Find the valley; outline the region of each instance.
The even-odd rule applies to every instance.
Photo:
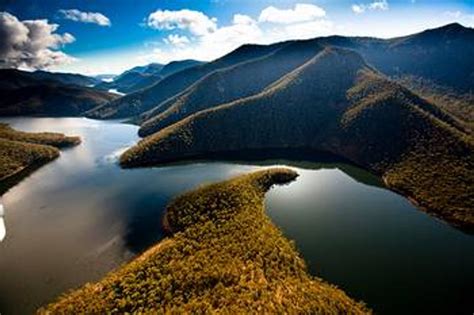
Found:
[[[4,67],[0,56],[0,227],[0,314],[127,313],[186,313],[229,312],[355,314],[458,314],[473,312],[470,294],[474,289],[474,140],[473,136],[474,28],[451,23],[409,35],[390,38],[334,36],[278,41],[267,44],[245,44],[211,61],[188,59],[143,64],[113,75],[93,75]],[[162,40],[176,49],[191,39],[177,36]],[[56,38],[56,49],[74,38],[65,34]],[[234,16],[234,24],[255,23],[242,16]],[[12,15],[0,12],[0,22],[14,19]]]

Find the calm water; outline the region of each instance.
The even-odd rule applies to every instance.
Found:
[[[123,170],[117,166],[117,156],[127,147],[137,141],[137,127],[116,122],[103,122],[78,118],[21,118],[1,120],[11,123],[15,128],[31,131],[55,131],[82,136],[83,142],[80,146],[64,151],[60,158],[36,171],[2,196],[3,213],[0,217],[0,232],[6,232],[0,244],[0,314],[21,314],[30,312],[66,290],[100,278],[107,272],[132,258],[161,238],[160,220],[165,205],[173,196],[200,184],[219,180],[262,167],[246,163],[200,163],[154,168]],[[273,161],[265,161],[265,165],[291,165],[302,175],[291,185],[274,188],[267,196],[268,213],[290,239],[294,239],[311,272],[344,289],[353,297],[364,300],[381,314],[455,314],[456,308],[470,315],[473,309],[469,299],[474,291],[474,237],[462,233],[416,210],[403,198],[377,185],[378,180],[360,169],[344,164]]]

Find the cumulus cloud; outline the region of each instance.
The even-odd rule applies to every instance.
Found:
[[[188,30],[194,35],[201,36],[216,31],[217,27],[217,19],[209,17],[202,12],[185,9],[176,11],[164,10],[158,10],[152,13],[148,16],[147,23],[149,27],[161,30],[170,30],[177,29]]]
[[[175,34],[170,34],[166,39],[165,37],[164,42],[178,47],[182,47],[190,43],[190,41],[187,36],[182,36]]]
[[[366,12],[367,10],[372,11],[380,10],[381,11],[385,11],[389,9],[389,5],[387,0],[377,0],[373,2],[368,4],[355,4],[351,6],[353,12],[357,14],[361,14]]]
[[[78,22],[89,23],[93,23],[102,26],[110,26],[111,22],[109,18],[102,14],[98,12],[85,12],[75,9],[70,9],[68,10],[59,10],[59,13],[66,19]]]
[[[6,12],[0,12],[0,50],[0,68],[20,68],[18,67],[39,69],[70,62],[75,59],[58,50],[64,45],[75,41],[74,37],[70,33],[59,34],[55,33],[59,26],[56,24],[49,24],[47,20],[27,20],[21,21],[11,14]]]
[[[259,18],[259,22],[266,22],[282,24],[291,24],[299,22],[306,22],[320,18],[324,17],[326,14],[325,10],[318,6],[310,4],[297,3],[293,9],[279,9],[273,6],[270,6],[261,11]]]
[[[271,6],[262,10],[256,19],[244,14],[235,14],[229,24],[224,26],[217,26],[217,20],[209,17],[202,12],[186,10],[174,11],[166,11],[158,10],[149,15],[147,23],[149,27],[161,30],[170,31],[177,29],[191,33],[189,37],[173,34],[167,36],[164,40],[168,46],[162,47],[155,47],[150,51],[139,56],[139,62],[158,62],[165,63],[173,60],[188,59],[208,60],[217,58],[235,49],[244,44],[267,44],[292,39],[305,39],[330,34],[333,29],[333,23],[326,18],[326,12],[318,6],[306,4],[296,4],[293,9],[281,9]]]

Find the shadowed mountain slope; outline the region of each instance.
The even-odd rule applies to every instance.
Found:
[[[216,70],[232,66],[236,64],[266,55],[274,51],[284,44],[278,44],[269,46],[249,45],[245,45],[225,56],[212,62],[186,69],[170,75],[159,81],[150,87],[125,96],[112,102],[108,103],[89,112],[88,116],[94,118],[120,118],[136,116],[144,112],[149,110],[169,98],[184,90],[192,84],[206,75]]]
[[[124,167],[142,166],[236,150],[275,148],[308,148],[327,151],[340,155],[382,176],[389,187],[403,192],[434,213],[456,224],[472,227],[474,223],[473,203],[474,197],[471,188],[473,184],[473,144],[451,118],[438,108],[402,86],[389,80],[366,64],[361,56],[352,51],[336,48],[327,48],[310,60],[258,94],[194,114],[146,138],[123,154],[121,162]]]
[[[261,92],[268,85],[307,61],[324,48],[313,41],[295,41],[264,57],[241,63],[234,66],[213,72],[197,82],[183,92],[161,104],[156,108],[142,115],[142,119],[151,118],[142,124],[139,134],[143,136],[149,135],[198,111],[212,107]]]

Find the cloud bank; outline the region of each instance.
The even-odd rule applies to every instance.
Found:
[[[72,43],[75,39],[70,33],[58,34],[56,32],[59,26],[56,24],[51,24],[46,20],[27,20],[21,21],[13,15],[7,12],[0,12],[0,68],[21,68],[41,69],[62,64],[71,62],[75,59],[59,50],[64,44]]]
[[[96,24],[102,26],[111,26],[111,22],[109,18],[102,14],[98,12],[85,12],[75,9],[70,9],[68,10],[59,10],[59,12],[63,18],[77,22],[90,23]]]
[[[305,39],[318,36],[328,35],[333,30],[333,23],[326,18],[326,11],[318,5],[298,3],[292,8],[281,9],[273,6],[265,7],[256,18],[242,14],[235,14],[230,24],[220,27],[216,18],[208,16],[202,12],[187,9],[174,11],[166,10],[158,10],[150,14],[146,21],[148,27],[162,31],[177,32],[181,34],[170,34],[164,40],[167,46],[153,49],[150,53],[139,55],[139,62],[160,62],[165,63],[173,60],[188,59],[210,60],[221,56],[244,44],[252,43],[257,44],[267,44],[290,39]]]

